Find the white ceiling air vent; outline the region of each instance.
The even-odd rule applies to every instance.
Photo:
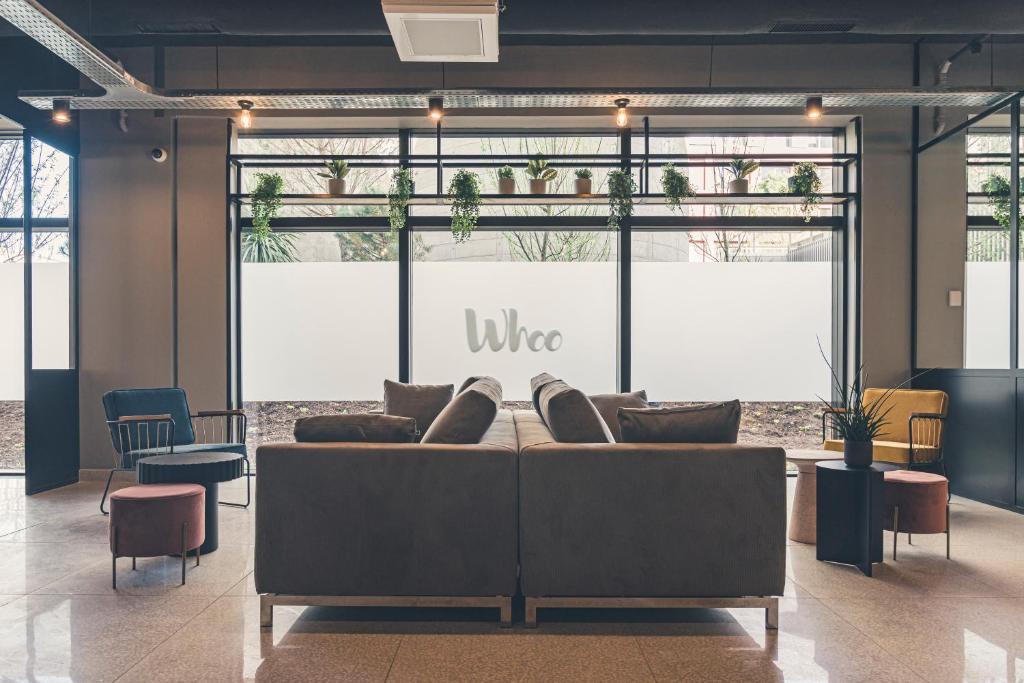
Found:
[[[497,62],[499,45],[498,34],[498,18],[499,12],[497,0],[382,0],[382,8],[401,61],[448,62]]]

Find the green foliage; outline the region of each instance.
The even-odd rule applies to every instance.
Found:
[[[271,263],[295,261],[295,235],[291,233],[277,233],[272,230],[271,223],[278,215],[282,202],[281,198],[284,182],[279,174],[267,174],[261,173],[256,175],[256,186],[251,194],[251,206],[253,229],[244,235],[242,247],[244,260],[248,262]]]
[[[592,178],[592,171],[588,168],[581,169],[577,169],[575,172],[576,179],[587,180]]]
[[[736,179],[743,179],[749,176],[757,170],[760,166],[759,162],[751,159],[745,159],[741,157],[734,157],[727,166],[727,170],[733,174]]]
[[[528,161],[526,172],[529,177],[536,180],[552,181],[557,177],[558,173],[557,169],[550,167],[545,157],[540,154],[536,154]]]
[[[514,169],[509,165],[500,168],[497,173],[499,179],[510,179],[514,178]]]
[[[801,212],[804,216],[804,222],[810,222],[814,207],[820,204],[821,198],[820,194],[822,183],[815,164],[809,161],[805,161],[794,165],[793,174],[789,180],[789,187],[795,193],[803,196],[803,201],[801,205]]]
[[[296,261],[295,246],[296,234],[291,232],[279,232],[268,229],[264,231],[258,231],[254,230],[244,234],[242,242],[242,253],[243,261],[254,263],[279,263]]]
[[[451,213],[452,219],[451,230],[456,243],[461,243],[467,241],[476,227],[479,216],[480,194],[480,185],[478,175],[466,170],[459,170],[452,176],[448,189],[449,200],[451,201]]]
[[[688,176],[679,172],[672,163],[667,163],[662,168],[662,185],[668,206],[672,209],[681,211],[681,203],[685,198],[697,196],[691,185]]]
[[[982,189],[988,197],[992,210],[994,220],[1005,229],[1010,229],[1011,218],[1010,185],[1009,180],[1001,176],[993,174],[986,179],[982,185]],[[1019,206],[1018,225],[1024,226],[1024,209]],[[1020,181],[1019,193],[1024,196],[1024,177]]]
[[[338,180],[344,179],[351,171],[346,160],[337,159],[328,161],[324,166],[326,170],[317,174],[321,177]]]
[[[400,167],[394,171],[391,185],[388,193],[389,211],[389,220],[392,230],[396,231],[404,228],[406,224],[406,209],[413,190],[413,180],[411,168]]]
[[[617,169],[609,172],[607,179],[608,183],[609,212],[608,217],[608,227],[617,230],[622,220],[631,217],[633,213],[633,195],[636,191],[636,184],[630,172],[622,169]]]

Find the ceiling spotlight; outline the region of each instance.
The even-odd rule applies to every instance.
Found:
[[[253,102],[246,100],[239,100],[238,104],[241,109],[238,118],[238,125],[243,129],[247,129],[251,128],[253,119],[252,110],[253,106]]]
[[[71,104],[69,99],[54,99],[52,105],[52,119],[55,123],[63,125],[69,123],[71,120]]]
[[[818,119],[822,116],[823,112],[822,97],[809,97],[806,99],[805,110],[805,116],[807,119],[814,120]]]
[[[629,124],[629,115],[628,111],[629,99],[625,98],[621,98],[614,101],[617,108],[615,118],[615,122],[618,128],[626,128]]]
[[[443,118],[444,114],[443,98],[439,97],[434,97],[428,99],[428,115],[431,120],[438,122]]]

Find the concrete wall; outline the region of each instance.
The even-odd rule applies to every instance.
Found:
[[[178,377],[198,408],[223,406],[225,338],[223,156],[227,148],[226,119],[156,117],[151,113],[132,113],[126,135],[112,125],[110,113],[83,113],[80,174],[82,465],[104,467],[110,454],[98,398],[112,387],[171,384],[174,380],[174,325],[172,289],[172,226],[177,215],[178,303]],[[169,87],[274,88],[452,88],[482,86],[665,87],[705,86],[898,87],[911,85],[913,51],[909,44],[851,45],[702,46],[504,47],[500,64],[400,64],[391,48],[168,48],[166,82]],[[873,382],[886,383],[905,379],[910,364],[910,110],[880,109],[842,114],[863,115],[864,151],[863,260],[864,271],[863,352]],[[997,81],[1020,81],[1020,48],[1000,45],[991,71]],[[955,82],[987,83],[990,74],[982,55],[954,70]],[[152,55],[143,49],[118,51],[130,71],[151,81]],[[146,155],[154,145],[171,148],[177,163],[153,164]],[[952,358],[956,348],[935,349],[936,357]],[[957,46],[935,48],[936,61]],[[947,257],[961,247],[950,235]],[[746,111],[746,125],[758,125]],[[936,332],[935,339],[953,338]]]

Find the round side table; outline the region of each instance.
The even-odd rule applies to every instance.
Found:
[[[816,522],[817,513],[816,490],[816,464],[822,461],[843,460],[843,453],[823,450],[799,449],[786,449],[786,459],[797,467],[798,473],[788,535],[789,539],[801,543],[816,544]]]
[[[174,483],[193,483],[203,485],[206,491],[205,500],[205,540],[198,552],[204,554],[215,551],[219,546],[218,531],[218,483],[231,480],[243,476],[243,458],[240,454],[224,452],[170,454],[140,458],[137,463],[137,471],[139,484]]]

